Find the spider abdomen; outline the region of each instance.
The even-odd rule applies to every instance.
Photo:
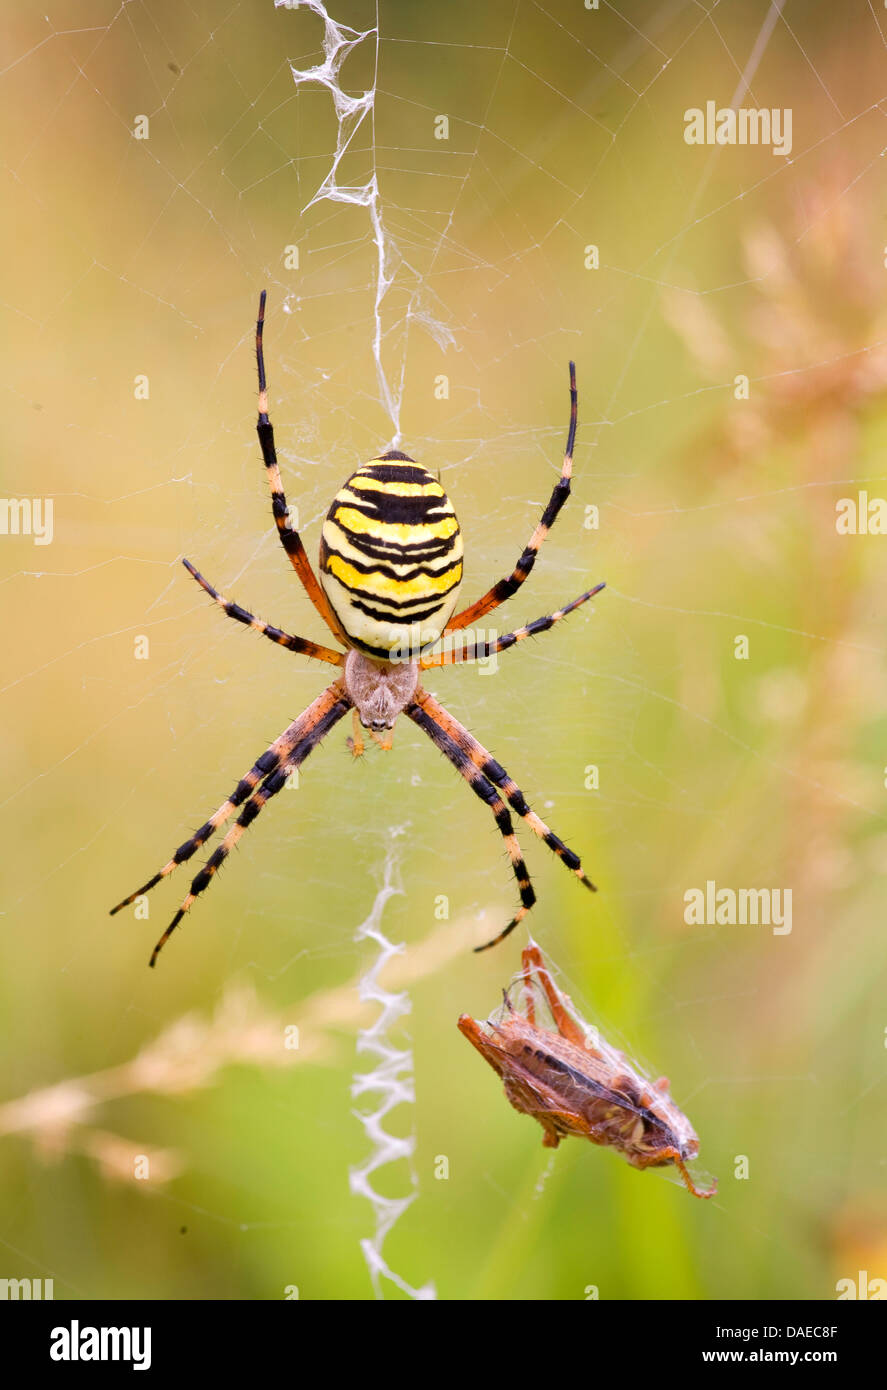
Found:
[[[459,523],[445,491],[433,475],[402,453],[390,452],[361,466],[337,492],[323,526],[320,551],[320,581],[346,637],[355,648],[377,659],[408,658],[439,637],[454,610],[462,576],[463,545]]]

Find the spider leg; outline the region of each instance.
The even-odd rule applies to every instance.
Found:
[[[277,770],[303,732],[302,720],[296,720],[274,741],[237,785],[231,794],[195,834],[181,845],[167,863],[144,884],[110,910],[110,915],[114,915],[154,887],[180,864],[187,861],[215,832],[246,799],[265,778]]]
[[[229,797],[197,831],[177,849],[172,857],[152,878],[110,910],[110,915],[114,915],[154,887],[180,864],[187,861],[215,832],[248,797],[262,781],[274,773],[289,756],[292,750],[304,735],[314,713],[319,717],[325,712],[326,705],[333,702],[331,692],[338,689],[338,683],[334,683],[327,691],[281,733],[240,781]]]
[[[256,349],[259,389],[259,408],[257,431],[271,491],[272,511],[281,542],[311,601],[334,635],[340,639],[342,635],[327,599],[315,575],[299,534],[288,525],[289,512],[282,485],[275,447],[273,430],[268,413],[268,402],[263,350],[263,335],[266,295],[264,289],[261,293],[256,330]]]
[[[287,634],[275,626],[265,622],[218,592],[185,557],[183,563],[187,570],[201,587],[222,609],[226,615],[261,633],[272,641],[292,651],[338,666],[344,666],[345,654],[317,644],[309,640]]]
[[[567,866],[589,890],[596,891],[595,885],[588,879],[575,852],[569,849],[530,808],[521,791],[504,769],[472,735],[428,693],[420,689],[413,702],[405,711],[459,767],[456,757],[450,752],[450,748],[456,748],[459,759],[467,759],[476,773],[502,791],[510,806]],[[483,950],[497,943],[516,926],[519,916],[495,938],[476,950]]]
[[[602,582],[550,615],[539,618],[513,632],[505,634],[490,642],[476,642],[463,647],[453,647],[419,659],[419,668],[425,670],[453,664],[460,664],[481,660],[506,649],[527,638],[549,630],[558,622],[597,594],[606,586]]]
[[[495,939],[477,950],[484,950],[505,938],[519,923],[534,905],[536,898],[514,830],[512,819],[507,808],[495,788],[458,744],[425,707],[426,696],[419,691],[417,700],[408,705],[404,711],[429,737],[463,776],[477,796],[489,806],[506,846],[520,894],[521,904],[514,917]]]
[[[577,426],[577,397],[575,363],[569,363],[571,409],[568,432],[561,474],[553,489],[550,499],[528,543],[511,575],[498,581],[486,594],[451,619],[446,628],[447,632],[470,626],[479,618],[487,614],[516,592],[530,574],[537,555],[570,492],[573,451]]]
[[[195,900],[207,887],[232,849],[269,800],[284,787],[291,773],[300,766],[328,732],[350,707],[351,702],[340,683],[335,681],[300,717],[298,735],[293,741],[286,756],[279,760],[276,769],[266,776],[262,784],[248,799],[235,823],[191,883],[189,892],[167,928],[155,946],[149,964],[153,967],[160,951]]]

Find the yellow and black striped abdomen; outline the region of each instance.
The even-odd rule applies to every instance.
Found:
[[[400,452],[390,452],[360,467],[337,493],[323,525],[320,552],[320,581],[348,640],[361,651],[382,660],[415,655],[421,647],[437,639],[452,615],[462,577],[463,546],[459,523],[442,485],[425,469]]]

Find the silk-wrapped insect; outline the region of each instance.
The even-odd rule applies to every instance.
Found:
[[[630,1165],[639,1169],[674,1165],[690,1193],[702,1199],[715,1195],[717,1182],[707,1189],[695,1186],[686,1165],[699,1154],[699,1140],[691,1124],[670,1097],[667,1078],[651,1082],[619,1051],[608,1044],[576,1012],[568,996],[557,988],[537,945],[532,942],[522,953],[522,971],[504,995],[503,1007],[484,1023],[463,1014],[457,1022],[460,1030],[504,1081],[505,1095],[515,1109],[536,1119],[543,1128],[543,1145],[556,1148],[562,1138],[573,1134],[618,1151]],[[538,1015],[547,1006],[553,1025],[542,1026]]]

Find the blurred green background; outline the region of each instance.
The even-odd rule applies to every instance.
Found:
[[[356,1028],[373,1023],[355,988],[375,950],[354,942],[389,864],[400,887],[381,917],[412,1005],[391,1040],[414,1051],[415,1103],[392,1111],[389,1129],[416,1138],[415,1154],[374,1175],[383,1195],[418,1194],[385,1241],[384,1258],[404,1281],[456,1299],[682,1298],[833,1298],[838,1278],[887,1277],[884,952],[885,786],[884,537],[836,532],[840,497],[887,497],[883,71],[887,22],[865,7],[793,2],[768,30],[765,2],[584,7],[580,1],[379,5],[379,30],[343,61],[342,85],[355,96],[377,81],[374,116],[351,132],[338,183],[361,186],[377,171],[391,285],[381,304],[382,365],[402,400],[401,445],[442,476],[466,533],[466,602],[513,566],[558,475],[567,417],[567,359],[577,359],[581,418],[573,494],[528,585],[493,620],[501,632],[551,610],[602,578],[608,590],[555,631],[502,656],[496,673],[451,668],[427,683],[499,758],[601,886],[591,901],[533,836],[521,834],[539,898],[531,929],[588,1019],[670,1083],[701,1137],[701,1169],[721,1179],[711,1203],[574,1139],[552,1157],[454,1027],[461,1011],[484,1018],[517,967],[523,938],[471,955],[511,914],[515,888],[491,817],[412,724],[397,726],[394,751],[352,762],[341,726],[275,802],[149,972],[146,959],[188,885],[187,869],[152,893],[147,921],[106,910],[160,865],[329,676],[224,620],[178,563],[185,554],[223,591],[282,627],[324,641],[324,632],[276,542],[257,442],[252,328],[259,289],[269,288],[266,364],[286,489],[313,557],[328,501],[352,469],[395,437],[372,359],[377,262],[367,208],[312,198],[329,171],[338,133],[330,91],[291,75],[323,61],[321,17],[252,0],[237,5],[71,3],[3,14],[4,220],[2,256],[3,497],[54,498],[54,540],[0,535],[3,604],[0,1277],[53,1277],[56,1297],[247,1298],[371,1298],[361,1241],[375,1230],[370,1204],[349,1191],[349,1170],[370,1153],[350,1086],[373,1059],[356,1051]],[[741,105],[793,109],[793,152],[684,144],[684,110],[732,99],[762,37]],[[794,930],[685,924],[684,893],[705,885],[792,889]],[[336,0],[336,21],[371,30],[374,5]]]

